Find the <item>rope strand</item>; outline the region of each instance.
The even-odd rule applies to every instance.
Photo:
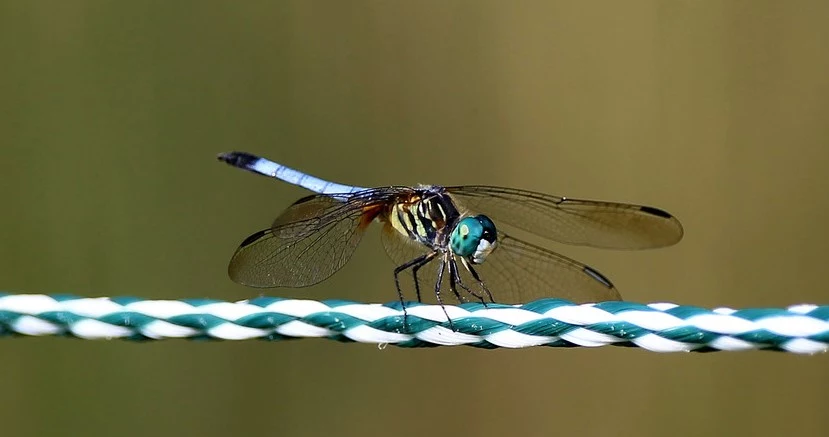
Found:
[[[657,352],[771,350],[802,354],[826,352],[829,347],[829,306],[799,305],[784,309],[766,308],[736,310],[724,308],[708,309],[664,303],[646,305],[628,302],[608,302],[578,305],[560,299],[544,299],[519,306],[471,303],[445,307],[456,331],[451,330],[441,306],[412,303],[406,305],[408,315],[405,325],[401,303],[369,304],[338,300],[318,301],[264,297],[238,302],[228,302],[208,299],[146,300],[131,297],[89,298],[68,295],[0,294],[0,335],[44,336],[53,335],[92,339],[160,340],[166,339],[269,340],[317,337],[345,341],[409,347],[466,345],[481,348],[521,348],[533,346],[565,347],[634,346]]]

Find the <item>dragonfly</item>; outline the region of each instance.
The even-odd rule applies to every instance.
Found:
[[[403,290],[414,291],[418,302],[422,302],[421,287],[430,288],[450,323],[443,296],[452,296],[460,302],[520,304],[544,297],[558,297],[577,303],[622,300],[613,282],[596,269],[544,247],[526,241],[512,232],[521,232],[564,244],[608,249],[631,250],[658,248],[676,244],[683,237],[683,228],[677,218],[659,208],[631,204],[568,198],[519,189],[483,185],[443,186],[438,185],[392,186],[368,188],[330,182],[246,152],[229,152],[218,155],[218,159],[232,166],[305,188],[315,193],[296,201],[277,217],[269,228],[254,233],[243,240],[230,260],[227,273],[235,283],[260,288],[311,286],[328,279],[349,261],[369,225],[374,222],[382,223],[381,241],[386,252],[396,265],[393,276],[404,315],[406,306]]]

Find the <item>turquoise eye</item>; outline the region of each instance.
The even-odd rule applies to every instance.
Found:
[[[464,257],[468,257],[474,255],[479,247],[481,240],[485,240],[490,243],[494,242],[497,234],[494,223],[486,216],[482,215],[471,217],[465,217],[458,223],[452,232],[450,239],[451,250],[457,255]]]

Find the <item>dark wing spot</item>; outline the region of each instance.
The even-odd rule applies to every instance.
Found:
[[[647,206],[643,206],[639,208],[642,212],[660,217],[668,219],[672,218],[672,215],[665,211],[657,208]]]
[[[240,248],[246,247],[247,246],[253,243],[264,236],[266,234],[267,230],[263,230],[253,234],[248,237],[240,244]]]
[[[603,275],[597,271],[593,269],[586,265],[583,269],[585,273],[601,283],[608,288],[614,288],[614,287],[610,280]]]

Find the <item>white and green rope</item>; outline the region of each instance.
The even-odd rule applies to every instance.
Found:
[[[0,336],[71,336],[84,339],[115,339],[142,340],[183,339],[245,340],[252,339],[279,340],[293,338],[320,337],[344,341],[411,347],[465,345],[482,348],[520,348],[534,346],[569,347],[634,346],[657,352],[768,350],[805,354],[825,353],[829,347],[829,306],[799,305],[784,309],[766,308],[736,310],[720,308],[714,310],[664,303],[646,305],[627,302],[609,302],[579,305],[556,299],[544,299],[519,306],[472,303],[445,307],[455,327],[451,330],[443,310],[437,305],[408,304],[406,321],[399,303],[380,305],[336,300],[318,301],[262,297],[237,303],[205,299],[149,300],[128,297],[112,298],[89,298],[66,295],[0,294]]]

